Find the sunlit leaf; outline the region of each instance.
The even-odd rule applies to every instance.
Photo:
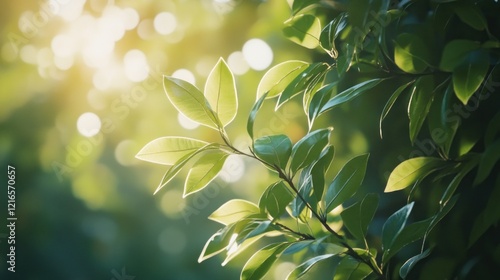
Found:
[[[402,33],[396,38],[395,43],[394,56],[396,65],[402,70],[408,73],[416,74],[424,71],[429,65],[430,55],[426,45],[421,38],[413,34],[407,33]]]
[[[331,57],[336,59],[338,56],[338,51],[336,47],[335,42],[340,33],[347,25],[347,13],[342,13],[336,17],[327,25],[323,29],[320,36],[320,45]]]
[[[293,270],[290,272],[286,279],[289,280],[294,280],[298,279],[304,275],[317,263],[330,258],[334,257],[336,254],[326,254],[324,255],[320,255],[309,259],[298,266]]]
[[[299,252],[311,246],[315,241],[316,240],[301,240],[303,241],[299,241],[292,243],[284,252],[283,250],[283,255],[291,255]]]
[[[267,98],[271,98],[281,94],[290,83],[310,65],[306,62],[294,60],[290,60],[279,64],[273,67],[269,70],[265,74],[260,81],[257,90],[257,100],[267,92]]]
[[[330,212],[335,208],[343,203],[357,192],[363,181],[365,175],[369,154],[364,154],[353,158],[347,162],[339,172],[327,189],[325,197],[326,212]]]
[[[386,117],[393,106],[395,102],[399,96],[404,90],[408,88],[408,86],[412,84],[416,80],[413,80],[409,82],[398,87],[394,93],[391,96],[385,105],[382,112],[380,116],[379,124],[380,136],[382,139],[382,123],[383,121]]]
[[[259,280],[266,275],[269,270],[279,257],[284,250],[291,244],[288,243],[275,243],[267,246],[256,252],[246,263],[241,273],[240,280]]]
[[[337,266],[335,271],[334,280],[354,280],[363,279],[374,271],[366,264],[361,262],[348,255],[341,260]]]
[[[389,252],[394,242],[394,241],[403,229],[406,223],[413,206],[415,202],[410,202],[412,203],[406,205],[391,215],[386,221],[383,226],[382,233],[382,244],[384,252]]]
[[[250,137],[253,139],[254,135],[253,129],[255,120],[258,112],[262,106],[262,105],[265,100],[267,96],[267,93],[266,93],[260,97],[253,106],[249,115],[247,122],[247,131]]]
[[[292,6],[292,14],[295,15],[302,10],[311,6],[319,4],[320,0],[294,0]]]
[[[217,130],[219,125],[219,121],[216,114],[210,106],[207,100],[200,90],[188,82],[184,81],[185,80],[164,76],[163,83],[165,92],[170,101],[177,110],[191,120]]]
[[[390,192],[400,190],[408,187],[415,183],[417,180],[422,179],[432,172],[440,167],[444,164],[443,160],[439,158],[429,157],[418,157],[409,159],[401,163],[392,171],[390,175],[384,192]]]
[[[208,239],[197,261],[201,263],[201,262],[226,250],[229,243],[230,243],[231,239],[234,229],[234,225],[232,225],[227,227],[223,228],[218,231]]]
[[[183,196],[185,197],[195,192],[199,191],[208,185],[218,174],[221,171],[225,161],[229,155],[225,152],[221,151],[216,151],[204,154],[195,162],[193,166],[190,170],[187,176],[185,183]]]
[[[255,140],[254,145],[254,151],[257,156],[268,163],[275,165],[279,167],[284,170],[285,169],[291,153],[292,149],[292,144],[288,136],[284,135],[273,135],[269,136],[265,136]]]
[[[164,165],[173,165],[180,159],[186,155],[194,152],[209,143],[195,139],[183,137],[170,137],[164,137],[158,138],[150,142],[143,147],[136,156],[138,159]]]
[[[266,209],[269,214],[274,218],[279,218],[285,211],[286,206],[292,201],[294,197],[288,188],[282,180],[270,186],[263,194],[259,203],[259,207],[262,209]]]
[[[488,53],[483,50],[470,52],[462,63],[455,68],[453,72],[453,87],[457,97],[463,104],[467,104],[469,99],[480,87],[489,69],[489,60]]]
[[[261,211],[258,206],[248,201],[240,199],[235,199],[228,201],[221,206],[211,214],[208,218],[212,220],[220,223],[226,225],[237,222],[239,220],[253,214],[257,214]]]
[[[454,40],[447,43],[443,51],[440,63],[440,69],[447,72],[453,72],[457,66],[461,65],[469,53],[480,48],[480,44],[474,41],[461,39],[457,39],[459,40]]]
[[[429,248],[423,252],[407,260],[402,266],[399,271],[399,275],[405,280],[408,275],[408,274],[410,271],[417,263],[418,262],[423,259],[430,255],[431,249]]]
[[[329,137],[332,130],[330,129],[320,129],[310,133],[305,136],[294,145],[292,151],[290,168],[293,173],[303,167],[307,166],[317,159],[320,155],[322,151],[329,141]]]
[[[223,126],[225,126],[231,122],[235,118],[238,107],[238,102],[234,77],[231,71],[223,59],[220,59],[210,73],[206,81],[204,94],[208,102],[217,115]]]
[[[293,42],[310,49],[315,49],[318,45],[321,32],[321,24],[318,18],[312,15],[308,14],[303,14],[294,17],[288,20],[284,23],[285,25],[283,32],[286,37]]]
[[[434,85],[434,77],[430,75],[419,77],[415,84],[411,95],[408,107],[409,125],[410,139],[413,144],[426,118],[432,104],[436,90],[440,88]]]
[[[378,79],[373,79],[362,82],[355,85],[347,89],[336,95],[327,102],[320,110],[319,115],[331,109],[336,106],[340,105],[351,100],[379,84],[384,79],[380,79],[376,78]]]

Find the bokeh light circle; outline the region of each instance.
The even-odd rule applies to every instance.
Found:
[[[269,67],[273,60],[273,52],[270,46],[264,41],[260,39],[254,38],[247,41],[244,45],[242,51],[244,57],[249,66],[253,69],[258,71],[263,70]]]
[[[78,132],[82,135],[86,137],[90,137],[94,136],[100,132],[101,126],[101,121],[99,117],[95,114],[91,112],[87,112],[80,115],[80,116],[77,121],[77,126]]]

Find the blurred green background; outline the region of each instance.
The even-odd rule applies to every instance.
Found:
[[[237,119],[228,129],[236,144],[244,146],[248,140],[244,134],[246,117],[254,101],[258,82],[268,67],[289,59],[310,60],[308,52],[288,41],[281,34],[282,23],[291,15],[286,1],[179,0],[173,1],[50,0],[21,2],[5,1],[0,12],[1,37],[0,42],[0,166],[6,172],[8,164],[16,167],[16,273],[7,272],[7,230],[4,225],[0,231],[0,279],[7,279],[203,279],[237,279],[241,268],[249,253],[220,268],[221,258],[216,257],[198,265],[197,260],[205,242],[219,227],[205,218],[229,198],[244,198],[257,201],[260,193],[272,179],[265,169],[240,158],[231,158],[220,176],[206,190],[182,200],[182,173],[165,189],[153,197],[153,192],[167,168],[138,161],[134,157],[141,147],[158,136],[175,135],[218,141],[217,135],[186,120],[170,105],[162,89],[161,75],[173,75],[193,82],[201,89],[209,72],[221,56],[226,60],[236,75],[239,93],[240,111]],[[261,125],[257,134],[288,132],[294,142],[303,135],[306,128],[300,106],[292,103],[276,115],[270,110],[259,117]],[[7,178],[3,175],[0,215],[2,224],[7,220]],[[282,279],[294,265],[283,261],[269,279]]]

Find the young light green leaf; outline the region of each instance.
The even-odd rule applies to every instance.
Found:
[[[356,239],[360,240],[364,240],[368,229],[368,226],[373,218],[378,205],[378,196],[374,194],[367,194],[364,199],[360,202],[356,203],[348,208],[343,210],[341,213],[342,220],[349,231]]]
[[[271,185],[269,189],[264,193],[261,199],[263,202],[267,211],[273,218],[278,219],[285,211],[286,206],[294,199],[294,197],[283,181],[278,182],[278,183]]]
[[[320,113],[321,108],[328,102],[335,87],[337,86],[338,82],[333,82],[326,85],[319,89],[315,95],[312,98],[309,104],[308,113],[308,118],[309,130],[313,125],[315,120]]]
[[[203,141],[184,137],[172,137],[164,137],[158,138],[148,143],[140,150],[136,156],[138,159],[164,165],[173,165],[180,159],[186,155],[194,152],[202,147],[206,146],[208,143]]]
[[[319,115],[331,109],[336,106],[340,105],[351,100],[379,84],[384,79],[377,78],[362,82],[351,87],[338,94],[328,101],[320,110]]]
[[[208,218],[212,220],[220,223],[226,225],[234,223],[242,219],[251,215],[260,213],[259,207],[253,203],[245,200],[239,199],[233,199],[225,203],[212,213]]]
[[[215,112],[223,126],[227,125],[235,118],[238,107],[238,102],[234,77],[231,71],[223,59],[221,58],[210,73],[206,81],[204,94],[210,106]]]
[[[415,183],[417,180],[422,179],[437,169],[443,166],[444,162],[442,159],[433,157],[418,157],[409,159],[401,163],[394,169],[390,175],[384,192],[390,192],[400,190],[405,188]]]
[[[193,121],[217,130],[220,122],[217,117],[216,113],[213,111],[205,97],[201,92],[201,91],[191,84],[181,79],[164,76],[163,83],[166,94],[173,106],[181,113]]]
[[[325,195],[326,213],[331,212],[335,208],[343,203],[355,194],[362,183],[365,175],[369,154],[364,154],[353,158],[347,162],[334,179],[328,188]]]
[[[327,25],[323,29],[320,35],[320,45],[332,58],[336,59],[338,56],[338,51],[335,44],[335,41],[342,30],[343,31],[346,27],[348,22],[347,17],[347,13],[342,13],[336,17]]]
[[[489,69],[489,55],[487,51],[483,50],[475,51],[469,53],[463,63],[454,69],[453,74],[453,87],[456,95],[461,102],[465,105],[467,104],[469,99],[480,87]]]
[[[294,0],[292,6],[292,14],[295,15],[299,12],[309,7],[319,4],[320,0]]]
[[[359,262],[352,257],[347,254],[339,263],[335,270],[335,274],[333,280],[354,280],[363,279],[369,275],[373,272],[371,268],[366,264]]]
[[[447,43],[443,51],[439,67],[441,71],[452,72],[456,69],[455,68],[462,64],[462,63],[471,51],[477,50],[481,47],[479,43],[474,41],[469,40],[457,39],[459,40],[454,40]]]
[[[394,93],[391,96],[385,105],[382,112],[380,116],[379,124],[380,136],[382,139],[382,123],[383,121],[386,117],[393,106],[395,102],[401,93],[410,85],[416,81],[414,80],[411,81],[398,87]]]
[[[417,74],[423,72],[429,65],[430,58],[430,54],[426,44],[425,44],[421,38],[416,35],[408,33],[402,33],[398,35],[395,41],[394,57],[396,65],[402,70],[408,73]]]
[[[395,239],[396,239],[403,229],[406,223],[413,206],[415,202],[410,202],[412,203],[406,205],[391,215],[386,221],[383,226],[382,233],[382,245],[384,252],[384,254],[390,252]]]
[[[273,67],[269,70],[265,74],[260,81],[257,90],[257,100],[267,92],[267,98],[271,98],[281,94],[290,83],[310,65],[306,62],[294,60],[290,60],[279,64]]]
[[[429,75],[418,78],[413,88],[408,107],[409,125],[410,139],[413,144],[426,118],[432,104],[434,98],[435,90],[439,90],[441,87],[439,86],[435,87],[434,82],[434,76]]]
[[[254,124],[257,114],[261,107],[267,96],[267,93],[266,93],[260,97],[253,106],[249,115],[249,117],[247,121],[247,131],[249,135],[253,140],[254,136],[253,131]]]
[[[410,271],[417,263],[418,262],[423,259],[430,255],[431,249],[431,247],[423,252],[407,260],[402,266],[399,271],[399,275],[405,280],[408,275],[408,274]]]
[[[292,151],[290,168],[293,173],[304,167],[309,165],[317,159],[320,155],[322,151],[329,141],[329,137],[332,129],[328,128],[314,131],[310,133],[305,136],[294,145]]]
[[[246,263],[241,273],[240,280],[259,280],[263,278],[282,253],[291,243],[275,243],[267,246],[256,252]]]
[[[316,264],[322,261],[333,257],[337,255],[335,254],[326,254],[322,255],[316,256],[310,259],[309,259],[298,266],[293,270],[290,272],[286,279],[289,280],[294,280],[298,279],[304,275]]]
[[[284,23],[285,25],[283,32],[286,38],[306,48],[313,49],[318,46],[321,32],[321,24],[318,18],[312,15],[308,14],[303,14],[294,17],[288,20]]]
[[[208,185],[218,174],[221,171],[225,161],[229,155],[225,152],[219,150],[213,152],[202,155],[194,164],[187,176],[185,183],[183,196],[185,197],[195,192],[199,191]]]
[[[206,145],[191,153],[187,154],[174,163],[174,165],[170,167],[164,175],[159,185],[155,191],[154,194],[155,194],[160,190],[173,179],[184,166],[194,157],[200,153],[206,151],[212,150],[216,150],[220,148],[220,144],[215,143],[211,143]]]
[[[291,153],[292,149],[292,144],[288,136],[284,135],[272,135],[270,136],[265,136],[255,140],[254,145],[254,152],[258,157],[266,162],[277,166],[283,170],[285,169]]]
[[[333,145],[328,145],[322,152],[319,159],[313,166],[311,170],[311,181],[316,199],[319,201],[321,201],[324,192],[325,182],[325,174],[328,170],[330,166],[333,159],[335,151]]]

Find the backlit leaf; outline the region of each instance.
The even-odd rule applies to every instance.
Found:
[[[259,280],[263,278],[282,253],[290,244],[288,243],[275,243],[267,246],[256,252],[246,263],[241,273],[240,280]]]
[[[413,34],[407,33],[402,33],[396,38],[395,43],[394,56],[396,65],[402,70],[408,73],[416,74],[424,71],[429,65],[430,56],[429,51],[426,45],[421,38]]]
[[[312,15],[307,14],[303,14],[294,17],[284,23],[285,25],[283,32],[286,37],[293,42],[298,44],[306,48],[313,49],[318,46],[321,32],[321,24],[318,18]]]
[[[307,68],[309,64],[305,62],[301,61],[294,60],[290,60],[279,64],[273,67],[269,70],[265,74],[260,81],[257,90],[257,100],[267,92],[267,98],[271,98],[281,94],[286,87],[300,74]]]
[[[457,97],[465,106],[469,99],[480,87],[489,69],[489,57],[488,52],[482,50],[469,53],[464,61],[453,70],[453,87]]]
[[[255,120],[258,112],[262,106],[262,105],[265,100],[267,96],[267,93],[266,93],[260,97],[253,106],[249,115],[247,122],[247,131],[250,137],[253,139],[254,135],[253,129]]]
[[[211,214],[208,218],[212,220],[220,223],[226,225],[237,222],[239,220],[253,214],[257,214],[261,211],[258,206],[248,201],[240,199],[235,199],[228,201],[221,206]]]
[[[422,179],[432,172],[440,167],[444,164],[444,161],[439,158],[429,157],[418,157],[409,159],[401,163],[392,171],[390,175],[384,192],[390,192],[400,190],[408,187],[416,182],[417,180]]]
[[[338,254],[325,254],[323,255],[316,256],[314,257],[309,259],[298,266],[293,270],[290,272],[286,279],[289,280],[295,280],[300,278],[305,274],[316,264],[322,261],[333,257],[337,255]]]
[[[199,191],[208,185],[218,174],[221,171],[225,161],[229,155],[225,152],[221,151],[216,151],[204,154],[195,162],[193,166],[190,170],[185,181],[184,192],[183,196],[185,197],[195,192]]]
[[[150,142],[143,147],[136,156],[138,159],[164,165],[173,165],[180,159],[186,155],[194,152],[209,143],[191,138],[181,137],[170,137],[164,137],[158,138]]]

